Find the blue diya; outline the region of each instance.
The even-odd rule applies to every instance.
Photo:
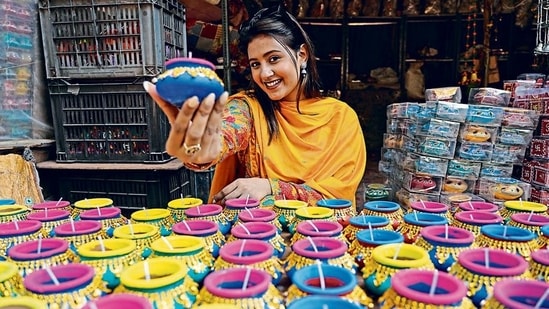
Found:
[[[180,108],[184,102],[192,96],[197,96],[200,101],[213,92],[217,99],[224,91],[224,85],[222,81],[215,72],[215,66],[210,62],[204,59],[194,58],[175,58],[165,62],[166,70],[153,79],[153,83],[155,83],[157,92],[161,98],[174,105]]]

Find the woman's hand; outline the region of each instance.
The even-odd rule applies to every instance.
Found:
[[[260,178],[239,178],[234,181],[213,196],[214,202],[219,204],[224,205],[226,200],[230,199],[239,198],[251,198],[261,200],[266,196],[273,193],[272,192],[270,183],[268,179]]]
[[[191,163],[200,164],[209,163],[217,158],[221,150],[221,127],[223,116],[223,111],[229,95],[225,91],[215,102],[215,94],[210,94],[199,103],[197,96],[192,97],[185,101],[180,109],[161,99],[156,90],[156,86],[149,82],[144,82],[144,88],[166,115],[171,125],[171,129],[166,144],[166,149],[167,153],[178,158],[185,163]]]

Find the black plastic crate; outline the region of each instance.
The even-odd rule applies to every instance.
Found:
[[[52,108],[56,140],[56,161],[61,162],[165,162],[172,159],[165,151],[165,143],[169,132],[170,126],[166,116],[153,101],[143,88],[142,81],[136,80],[132,82],[120,83],[103,83],[69,84],[60,80],[51,81],[48,86]]]
[[[153,76],[163,71],[165,60],[186,55],[186,31],[184,6],[178,0],[39,0],[39,9],[47,78],[96,78]]]
[[[210,168],[210,169],[202,171],[195,171],[189,170],[189,175],[191,195],[198,198],[202,199],[204,203],[208,202],[211,184],[215,170],[214,168]]]
[[[51,161],[43,162],[38,164],[38,171],[42,182],[49,185],[48,191],[52,191],[53,198],[61,198],[73,202],[85,199],[101,197],[111,198],[116,206],[122,208],[127,212],[144,208],[166,208],[169,201],[183,197],[191,196],[190,174],[188,169],[184,168],[181,163],[174,161],[163,164],[131,164],[127,165],[113,164],[62,164]]]

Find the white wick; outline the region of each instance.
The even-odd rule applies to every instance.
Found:
[[[98,236],[98,239],[101,249],[103,252],[107,250],[106,249],[102,238],[99,234]]]
[[[244,239],[243,238],[242,243],[240,247],[238,257],[242,257],[245,247],[246,243],[246,239]]]
[[[319,232],[319,230],[315,224],[314,225],[313,221],[309,220],[305,221],[312,226],[316,232]]]
[[[490,268],[489,251],[487,248],[484,251],[484,255],[485,255],[484,259],[485,265],[486,268]]]
[[[57,202],[55,206],[57,207],[60,203],[62,201],[63,197],[61,197]],[[46,208],[47,210],[47,207]]]
[[[130,220],[128,220],[128,224],[130,231],[131,235],[134,236],[134,231],[133,226]]]
[[[448,239],[449,235],[449,228],[448,224],[445,224],[445,239]]]
[[[37,250],[37,254],[41,254],[42,248],[42,234],[39,234],[38,237],[38,243]]]
[[[399,259],[398,258],[399,254],[402,246],[402,244],[399,244],[397,247],[393,256],[393,260]]]
[[[368,222],[369,231],[370,237],[372,241],[374,240],[374,236],[371,222]]]
[[[73,232],[75,232],[76,231],[75,226],[75,225],[74,221],[72,217],[70,217],[70,223],[72,231]]]
[[[182,222],[184,226],[185,226],[188,231],[191,231],[191,229],[187,222],[184,220]]]
[[[546,289],[544,293],[538,301],[537,301],[535,306],[534,309],[538,309],[542,306],[546,299],[549,295],[549,288],[547,289]]]
[[[307,238],[311,244],[313,248],[314,251],[317,252],[318,252],[318,249],[312,238],[309,235]]]
[[[319,274],[320,284],[322,290],[325,290],[326,288],[325,278],[323,272],[322,268],[322,264],[320,260],[317,259],[316,262]]]
[[[251,212],[249,208],[245,207],[245,209],[249,214],[252,219],[254,218],[254,216],[252,212]]]
[[[438,270],[435,270],[433,274],[433,276],[431,286],[429,291],[429,295],[432,296],[435,294],[436,288],[438,283],[438,279],[439,273],[438,275]]]
[[[242,290],[246,290],[248,285],[249,280],[251,272],[251,268],[248,268],[248,266],[246,272],[242,287]]]
[[[161,238],[170,250],[174,250],[173,246],[171,244],[167,239],[166,237],[162,236]]]
[[[59,281],[52,270],[44,263],[43,265],[43,269],[45,269],[48,274],[50,278],[54,283],[56,285],[60,285],[60,283]]]
[[[145,260],[144,263],[144,270],[145,278],[147,281],[151,280],[151,276],[149,268],[149,265],[147,260]]]
[[[250,195],[248,194],[245,201],[245,207],[247,207],[249,200]]]
[[[18,222],[16,218],[13,218],[13,222],[16,230],[19,231],[20,228],[19,227]]]
[[[239,222],[239,225],[245,230],[248,235],[251,235],[251,231],[250,233],[249,229],[247,229],[245,225]]]

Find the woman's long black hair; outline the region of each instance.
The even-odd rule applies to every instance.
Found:
[[[267,35],[272,37],[284,47],[294,63],[297,67],[297,59],[295,55],[292,51],[297,52],[303,44],[309,53],[306,68],[307,74],[302,74],[298,70],[299,78],[297,104],[297,108],[299,113],[299,103],[302,93],[305,98],[310,98],[320,96],[320,81],[314,53],[314,47],[310,39],[295,17],[288,13],[282,5],[278,5],[272,7],[261,9],[252,17],[241,26],[239,33],[239,48],[242,53],[247,54],[248,46],[252,39],[259,35]],[[280,109],[280,102],[271,100],[265,92],[251,79],[250,93],[257,98],[266,116],[269,132],[269,144],[279,131],[279,127],[275,117],[275,111]]]

